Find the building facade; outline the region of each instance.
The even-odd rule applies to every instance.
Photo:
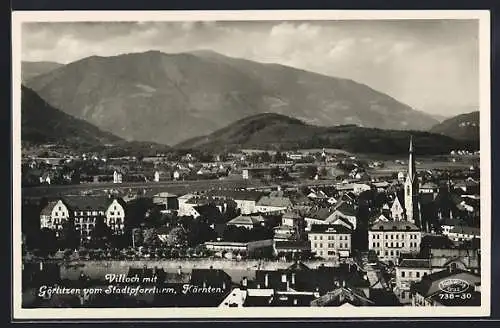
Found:
[[[57,232],[62,229],[63,223],[67,220],[73,220],[75,228],[80,234],[82,240],[89,240],[95,227],[97,220],[102,219],[105,224],[110,228],[113,234],[120,235],[124,233],[125,227],[125,204],[121,199],[104,197],[86,196],[68,196],[56,201],[50,202],[42,211],[40,217],[40,224],[41,228],[48,228]]]
[[[390,222],[379,222],[371,226],[368,232],[369,250],[373,250],[381,260],[396,263],[401,254],[417,254],[420,250],[421,239],[422,235],[419,228],[414,223],[403,221],[394,221]]]
[[[349,257],[351,250],[351,239],[352,231],[340,225],[313,225],[310,232],[308,234],[308,238],[311,244],[311,251],[314,252],[318,256],[327,259],[337,259],[340,257]]]

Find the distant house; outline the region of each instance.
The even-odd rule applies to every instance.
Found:
[[[472,227],[466,226],[455,226],[448,232],[448,237],[452,240],[457,242],[462,241],[467,241],[475,239],[480,239],[481,235],[481,232],[479,228]]]
[[[399,221],[404,220],[404,216],[405,210],[401,203],[399,199],[399,197],[395,197],[393,204],[392,202],[391,211],[392,219],[395,221]]]
[[[122,183],[122,173],[119,173],[119,172],[115,170],[113,174],[113,183]]]
[[[259,215],[260,216],[250,215],[241,215],[229,221],[227,224],[229,226],[243,227],[248,229],[252,229],[256,227],[263,226],[266,224],[266,219]]]
[[[425,194],[437,194],[439,190],[439,186],[436,184],[432,182],[428,182],[423,184],[419,187],[419,192]]]
[[[345,225],[346,221],[349,225],[345,227],[347,227],[352,230],[355,230],[357,225],[356,213],[355,209],[351,206],[345,203],[344,203],[339,206],[336,209],[325,221],[331,224],[336,224]]]
[[[70,213],[68,208],[66,204],[61,199],[54,201],[50,201],[42,210],[40,214],[40,227],[58,231],[62,229],[64,222],[70,218]]]
[[[441,222],[442,234],[446,236],[448,236],[451,230],[456,226],[461,226],[462,224],[462,222],[460,220],[456,219],[446,218]]]
[[[310,252],[311,246],[309,241],[285,240],[276,240],[275,238],[273,245],[274,255],[279,256],[285,254],[301,254],[305,252]]]
[[[240,210],[242,215],[252,214],[257,212],[257,203],[263,195],[263,193],[256,191],[244,191],[222,190],[210,191],[207,195],[213,198],[232,199],[236,204],[236,208]]]
[[[369,184],[359,183],[355,183],[353,189],[354,194],[358,195],[365,191],[371,190],[371,186]],[[361,179],[361,175],[359,172],[356,176],[360,175],[359,179]]]
[[[280,197],[262,196],[256,204],[256,211],[260,213],[273,213],[284,212],[288,209],[290,209],[293,205],[291,201],[288,197]]]
[[[313,225],[310,232],[308,234],[308,238],[311,244],[311,251],[315,253],[319,256],[326,259],[337,259],[340,257],[349,257],[351,250],[351,238],[352,230],[340,225]]]
[[[200,205],[193,207],[191,215],[196,219],[201,219],[205,220],[210,223],[220,223],[224,222],[224,218],[223,213],[225,209],[220,206],[213,204],[203,204],[205,205]]]
[[[179,180],[181,176],[180,172],[177,170],[175,170],[172,175],[173,180]]]
[[[153,203],[154,203],[162,207],[164,211],[178,211],[179,209],[179,205],[178,196],[167,192],[160,192],[162,193],[155,194],[153,197]]]

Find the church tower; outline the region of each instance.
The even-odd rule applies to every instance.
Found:
[[[413,223],[418,224],[418,218],[419,214],[418,205],[418,192],[419,186],[415,164],[413,141],[412,137],[410,138],[409,153],[408,166],[408,170],[404,186],[404,197],[406,216],[406,220]]]

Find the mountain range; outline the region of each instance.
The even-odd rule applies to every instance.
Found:
[[[473,148],[475,146],[467,141],[460,141],[440,134],[418,131],[386,130],[375,128],[366,128],[353,125],[347,125],[331,127],[314,126],[297,119],[273,113],[266,113],[245,118],[234,123],[207,136],[194,138],[178,144],[175,148],[184,149],[193,149],[211,151],[219,151],[250,148],[283,150],[319,148],[323,147],[341,149],[355,153],[400,154],[407,153],[410,136],[414,139],[416,153],[426,155],[445,154],[455,149]]]
[[[169,151],[170,147],[163,145],[147,142],[132,142],[126,141],[108,132],[103,131],[95,126],[83,120],[76,118],[57,109],[48,104],[32,90],[22,85],[21,102],[21,141],[23,145],[37,146],[50,143],[65,147],[70,147],[74,150],[103,152],[103,153],[114,156],[121,156],[133,154],[141,155],[145,154],[149,155]]]
[[[264,113],[282,114],[299,120],[305,124],[327,127],[339,125],[354,124],[364,127],[397,130],[428,130],[439,122],[431,115],[415,110],[391,97],[362,84],[350,80],[327,76],[277,64],[266,64],[229,57],[210,51],[197,51],[185,53],[169,54],[155,51],[106,57],[91,56],[53,69],[34,76],[23,63],[24,77],[30,77],[25,83],[50,105],[126,140],[145,141],[173,145],[198,136],[208,135],[241,119]]]
[[[60,63],[54,62],[49,62],[45,61],[37,62],[23,61],[21,65],[22,66],[21,75],[21,81],[25,82],[37,76],[47,73],[65,65]]]
[[[458,115],[448,119],[433,127],[430,131],[434,133],[442,134],[456,139],[465,140],[474,140],[479,141],[480,133],[480,116],[479,111],[474,111],[474,112]]]
[[[21,102],[21,139],[23,143],[37,144],[46,143],[62,143],[75,146],[85,145],[89,146],[121,143],[122,139],[108,132],[103,131],[91,124],[71,116],[49,105],[32,90],[22,85]]]

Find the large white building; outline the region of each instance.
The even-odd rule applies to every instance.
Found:
[[[88,196],[68,196],[58,200],[49,202],[42,210],[40,216],[40,227],[56,230],[57,235],[62,228],[65,220],[74,220],[75,229],[80,231],[81,239],[89,239],[98,219],[102,218],[105,224],[109,226],[113,233],[117,235],[124,233],[125,225],[125,207],[124,203],[121,199],[104,197]]]
[[[337,259],[340,257],[349,257],[351,252],[351,237],[352,231],[344,226],[338,225],[313,225],[310,232],[308,234],[308,238],[311,244],[311,251],[315,253],[318,256],[327,259]]]
[[[397,264],[397,260],[401,254],[415,254],[420,251],[421,235],[420,229],[414,224],[407,221],[390,221],[386,222],[379,222],[372,225],[368,232],[368,244],[369,250],[373,250],[382,261],[391,261]]]

